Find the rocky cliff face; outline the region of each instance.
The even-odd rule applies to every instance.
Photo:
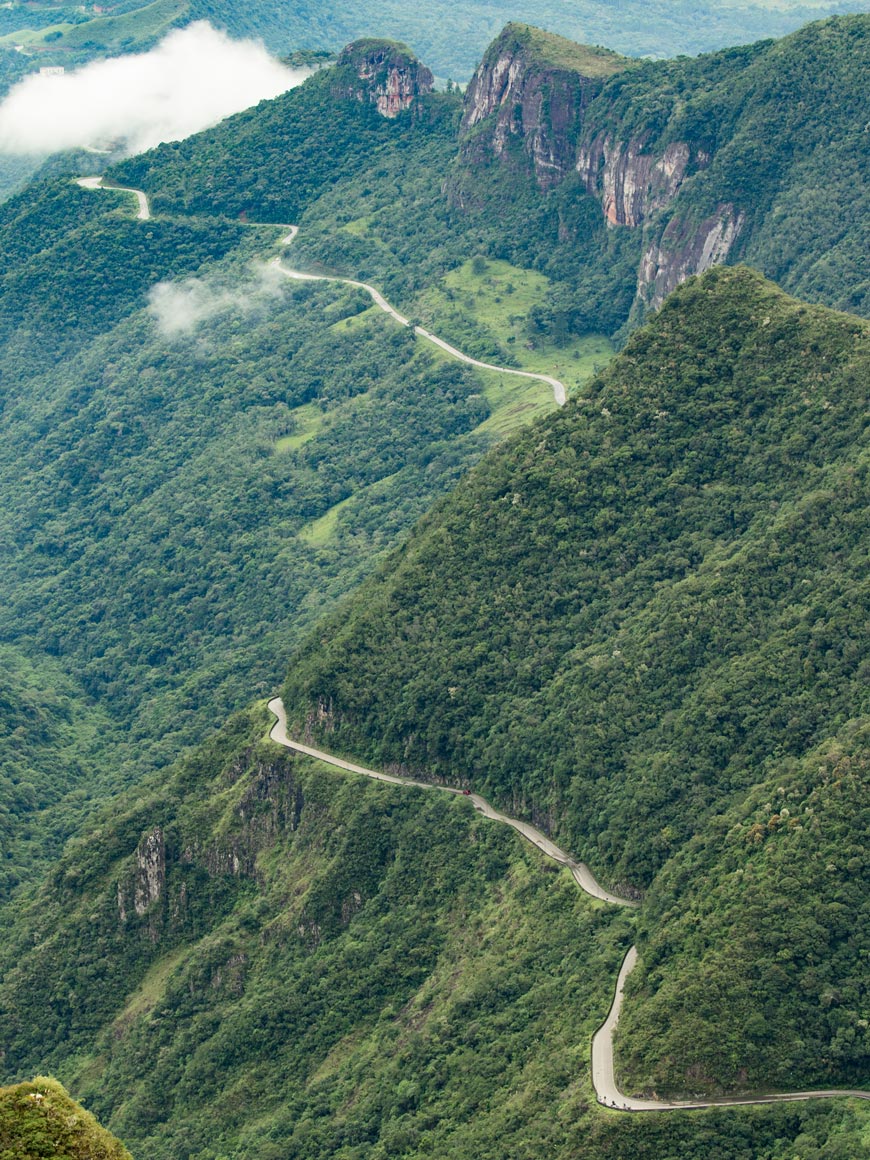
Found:
[[[137,915],[142,916],[163,896],[166,880],[166,859],[165,844],[162,829],[158,827],[144,837],[140,843],[136,853],[136,865],[134,895],[134,908]]]
[[[395,42],[382,40],[360,40],[346,47],[339,56],[338,67],[345,66],[354,72],[359,83],[339,84],[341,91],[350,98],[374,103],[381,115],[391,118],[411,107],[420,96],[432,91],[433,75],[405,46]]]
[[[243,787],[227,824],[203,835],[195,831],[181,836],[181,841],[167,844],[163,827],[156,825],[140,839],[131,865],[114,886],[119,924],[141,930],[155,943],[168,931],[178,931],[185,927],[190,909],[202,904],[192,895],[199,874],[208,879],[258,877],[257,858],[261,851],[274,845],[281,834],[297,830],[304,805],[302,791],[294,777],[292,762],[285,759],[270,763],[256,758],[246,750],[225,773],[226,786],[243,780]]]
[[[462,207],[474,205],[475,166],[494,156],[514,165],[520,149],[531,163],[539,188],[547,192],[576,172],[583,188],[599,202],[602,214],[610,228],[638,230],[637,316],[655,308],[685,278],[726,260],[745,223],[744,212],[730,203],[695,204],[691,212],[681,208],[681,195],[697,174],[709,168],[713,159],[709,145],[678,136],[669,126],[679,124],[680,103],[672,92],[673,110],[664,116],[659,108],[656,128],[638,103],[643,95],[625,99],[632,86],[623,79],[632,62],[561,41],[523,25],[509,25],[488,51],[468,88],[461,125],[459,177],[451,182],[451,197]]]
[[[573,166],[576,136],[584,110],[600,86],[593,81],[565,71],[547,70],[530,64],[522,58],[504,54],[489,66],[479,69],[469,88],[461,129],[467,133],[492,113],[496,114],[491,140],[493,151],[499,157],[513,138],[519,140],[530,158],[540,187],[547,190],[563,179]]]
[[[672,218],[658,240],[650,245],[643,254],[638,273],[637,299],[643,310],[658,309],[670,293],[689,276],[702,273],[726,260],[744,225],[745,215],[730,204],[720,204],[715,212],[698,223],[689,222],[679,215]]]
[[[530,157],[539,186],[545,190],[559,183],[574,167],[577,141],[586,108],[602,88],[606,76],[624,63],[616,54],[586,50],[524,26],[509,24],[487,53],[468,87],[460,132],[467,145],[475,128],[495,113],[494,125],[484,138],[497,157],[502,155],[512,140],[516,140]],[[588,61],[588,70],[583,72],[584,60]],[[581,54],[571,56],[570,48]]]
[[[577,151],[576,168],[589,192],[600,199],[605,217],[611,225],[637,226],[653,213],[667,206],[673,199],[688,173],[692,160],[695,169],[704,168],[710,161],[709,155],[701,151],[693,152],[686,142],[669,143],[660,153],[647,149],[644,140],[615,141],[609,134],[599,133],[590,144],[581,143]]]

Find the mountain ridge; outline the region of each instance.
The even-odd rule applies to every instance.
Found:
[[[649,885],[693,834],[738,804],[753,786],[836,733],[841,721],[867,714],[859,656],[852,651],[821,666],[805,654],[800,595],[825,583],[830,607],[814,604],[820,634],[829,618],[851,637],[860,618],[860,516],[866,465],[851,464],[854,434],[863,424],[868,324],[794,302],[747,270],[722,267],[684,285],[581,400],[488,459],[419,526],[414,536],[344,609],[322,624],[291,664],[283,695],[292,727],[330,748],[438,780],[466,779],[509,812],[526,817],[591,862],[610,884]],[[765,1050],[743,1043],[744,1062],[729,1065],[718,1023],[699,1035],[696,1019],[683,1021],[682,1051],[705,1059],[692,1084],[727,1091],[758,1078]],[[847,885],[835,863],[831,883],[860,927],[858,883]],[[783,1066],[813,1070],[812,1056],[782,1049]],[[852,1068],[861,1069],[864,1049],[859,1033]],[[858,951],[837,944],[855,972]],[[761,1005],[765,983],[741,1001]],[[803,411],[820,416],[817,428],[802,421]]]
[[[794,300],[750,269],[725,263],[683,282],[607,368],[585,383],[583,325],[634,326],[637,262],[676,220],[709,238],[711,204],[746,213],[728,260],[755,236],[789,275],[861,308],[865,269],[860,109],[867,19],[854,18],[702,61],[641,62],[604,79],[562,140],[588,132],[613,196],[590,192],[577,169],[542,192],[520,115],[502,119],[504,149],[485,158],[503,110],[493,107],[463,138],[483,150],[468,206],[449,201],[462,168],[459,96],[403,89],[404,50],[377,41],[299,90],[186,144],[157,151],[113,172],[152,194],[154,218],[134,223],[130,197],[47,183],[0,211],[4,273],[3,543],[10,549],[0,630],[48,681],[57,665],[76,677],[23,728],[35,674],[4,690],[4,823],[31,825],[32,801],[17,780],[31,755],[45,789],[45,860],[69,830],[50,826],[53,761],[66,763],[77,810],[87,780],[128,788],[77,834],[51,872],[0,912],[5,1067],[25,1076],[46,1062],[122,1136],[155,1160],[312,1160],[391,1156],[662,1157],[774,1160],[861,1155],[867,1111],[846,1101],[815,1107],[672,1112],[667,1126],[595,1108],[587,1050],[627,945],[639,947],[615,1046],[620,1091],[717,1097],[767,1087],[860,1087],[870,1053],[866,1022],[868,670],[864,652],[870,471],[867,449],[868,322]],[[361,783],[274,750],[263,704],[213,724],[273,687],[289,656],[284,695],[297,729],[361,760],[480,792],[539,827],[644,904],[631,916],[579,898],[570,877],[470,812],[464,798]],[[552,355],[575,397],[559,412],[483,454],[538,403],[414,340],[430,328],[481,359],[538,372]],[[360,284],[284,283],[269,266],[279,231],[252,221],[300,223],[293,265]],[[830,94],[809,110],[794,103],[803,74],[831,62]],[[806,155],[754,132],[778,93],[782,126]],[[363,280],[396,301],[412,326],[372,308]],[[110,706],[115,720],[105,753],[83,745]],[[699,134],[709,102],[737,82],[737,99]],[[851,187],[854,220],[819,228]],[[360,592],[322,620],[317,615],[374,568]],[[749,208],[735,199],[755,171],[763,179]],[[78,686],[96,702],[76,718]],[[441,495],[408,539],[402,530]],[[24,845],[3,846],[8,872]]]

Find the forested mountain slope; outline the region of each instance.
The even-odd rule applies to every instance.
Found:
[[[360,578],[439,494],[507,430],[555,406],[549,386],[473,369],[415,337],[378,309],[361,289],[291,281],[274,266],[284,231],[215,216],[160,214],[138,222],[131,195],[55,179],[37,184],[0,207],[0,433],[1,537],[5,555],[0,577],[0,638],[78,694],[70,721],[112,721],[103,746],[68,762],[63,792],[128,785],[143,771],[170,762],[208,726],[279,684],[292,638]],[[27,812],[47,804],[27,854],[14,825],[24,825],[25,795],[9,788],[4,870],[9,885],[70,832],[71,815],[40,775],[23,779],[37,787]],[[390,148],[416,157],[438,141],[438,124],[410,145],[411,116],[397,125],[347,95],[335,103],[332,131],[355,165],[379,134]],[[607,342],[563,349],[573,384],[589,374]],[[310,175],[307,196],[330,188],[343,160],[341,150]],[[499,354],[471,317],[464,332],[474,352]],[[544,291],[521,286],[527,312]],[[488,272],[471,278],[493,295]],[[23,776],[20,755],[13,757],[15,777]]]
[[[801,296],[864,315],[870,312],[867,225],[870,213],[866,116],[870,70],[870,15],[815,22],[792,36],[693,59],[637,62],[580,46],[524,25],[510,24],[489,48],[465,96],[459,129],[451,143],[456,105],[449,95],[420,97],[415,117],[391,126],[379,124],[372,108],[355,111],[365,135],[342,155],[345,121],[330,139],[331,113],[349,84],[349,62],[272,102],[179,145],[165,146],[124,163],[113,171],[119,180],[148,189],[158,205],[175,213],[209,212],[302,223],[301,254],[355,276],[376,277],[406,298],[442,277],[465,255],[478,251],[545,274],[552,280],[547,300],[535,313],[531,341],[545,334],[609,333],[634,325],[684,278],[721,262],[748,261]],[[335,158],[337,179],[329,195],[312,198],[308,188]],[[414,145],[431,141],[435,166]],[[375,151],[363,167],[356,161],[364,144]]]
[[[439,1154],[470,1155],[490,1150],[520,1113],[524,1154],[545,1139],[566,1155],[587,1101],[588,1040],[601,1014],[628,935],[624,911],[589,903],[566,871],[558,874],[512,832],[479,818],[467,803],[327,772],[266,742],[263,710],[232,720],[213,742],[110,816],[73,848],[16,927],[3,933],[0,1005],[7,1073],[50,1065],[138,1155],[168,1160],[180,1155],[254,1157],[327,1156],[343,1149],[406,1152],[427,1138]],[[567,1105],[565,1119],[553,1124],[548,1093],[556,1090]]]
[[[632,1154],[644,1160],[707,1158],[712,1147],[723,1160],[788,1160],[798,1145],[808,1160],[854,1160],[867,1130],[866,1111],[849,1101],[619,1117],[596,1106],[589,1079],[589,1038],[608,1007],[616,969],[631,936],[630,911],[589,901],[570,878],[507,828],[480,818],[465,799],[377,783],[331,770],[265,742],[266,713],[257,710],[234,718],[209,744],[148,784],[128,807],[114,810],[69,851],[38,896],[0,940],[0,1006],[8,1073],[49,1065],[139,1157],[280,1160],[441,1156],[581,1160]]]
[[[794,1081],[813,1084],[833,1075],[861,1077],[870,1051],[860,1013],[866,1000],[866,789],[862,724],[869,712],[863,637],[866,612],[868,326],[856,319],[799,304],[747,269],[720,269],[682,287],[582,398],[492,456],[426,518],[402,550],[337,613],[325,620],[291,663],[284,696],[297,730],[340,752],[476,788],[546,827],[622,887],[653,888],[660,922],[675,909],[688,911],[685,925],[649,923],[651,1007],[640,1006],[627,1049],[644,1057],[632,1075],[645,1080],[657,1069],[659,1034],[639,1039],[655,1008],[679,1045],[660,1079],[692,1090],[783,1082],[776,1052]],[[807,914],[806,942],[795,938],[792,958],[777,954],[778,938],[752,943],[752,912],[737,902],[751,886],[762,911],[789,875],[789,915]],[[676,1018],[683,971],[652,970],[652,963],[687,965],[703,953],[710,996],[689,1021]],[[688,866],[703,880],[740,873],[715,904],[709,888],[695,894]],[[726,916],[748,937],[746,962],[730,952]],[[823,1012],[826,972],[840,980],[832,1013]],[[844,801],[827,784],[847,769],[852,780]],[[747,1039],[748,1013],[762,1017],[765,1034]],[[724,1001],[733,987],[740,988],[740,1004]]]
[[[112,788],[111,768],[114,733],[110,716],[95,706],[75,679],[56,658],[23,653],[4,644],[0,649],[0,877],[0,894],[5,900],[22,880],[43,872],[60,856],[67,838],[77,830],[97,802],[103,801]]]
[[[639,943],[617,1050],[623,1083],[633,1090],[712,1092],[862,1084],[867,1074],[866,621],[868,323],[792,300],[751,270],[723,266],[681,287],[603,375],[582,386],[611,334],[641,319],[638,274],[716,212],[730,246],[686,252],[735,260],[743,243],[807,291],[863,309],[865,17],[821,23],[792,38],[698,60],[637,64],[511,25],[490,52],[467,99],[428,92],[427,71],[400,45],[369,41],[295,91],[198,138],[127,162],[113,176],[153,194],[154,219],[134,221],[130,195],[47,181],[0,209],[1,487],[0,631],[11,672],[1,712],[4,885],[35,871],[79,825],[87,794],[137,785],[70,846],[44,885],[0,912],[0,1019],[9,1078],[51,1067],[143,1156],[166,1158],[458,1156],[707,1158],[853,1158],[867,1142],[867,1110],[844,1104],[615,1118],[593,1106],[588,1038],[606,1011],[621,953]],[[461,802],[348,780],[274,751],[260,710],[233,718],[219,737],[166,773],[180,751],[275,684],[301,638],[284,693],[299,729],[350,755],[479,788],[548,829],[614,884],[645,899],[637,919],[589,903],[510,834],[490,827]],[[553,407],[550,393],[461,365],[394,322],[358,287],[288,280],[273,265],[362,274],[412,316],[489,362],[573,373],[569,407],[494,453],[394,551],[408,527],[503,435]],[[377,111],[395,76],[409,77],[407,108],[388,120]],[[490,82],[504,50],[522,87],[497,96]],[[393,551],[357,598],[311,626]],[[776,246],[776,221],[796,222],[807,194],[805,248],[791,225]],[[292,250],[279,249],[282,232],[259,221],[302,224]],[[821,183],[825,156],[844,176]]]

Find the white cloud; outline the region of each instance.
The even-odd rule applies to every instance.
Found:
[[[101,60],[61,76],[30,75],[12,89],[0,106],[0,152],[45,154],[59,150],[125,140],[129,152],[138,152],[164,141],[179,140],[261,100],[275,96],[300,83],[308,73],[289,69],[270,56],[261,44],[251,41],[234,41],[205,22],[199,22],[171,33],[150,52]]]
[[[192,331],[201,324],[222,313],[232,311],[249,316],[275,298],[281,295],[286,287],[286,281],[273,264],[255,266],[252,278],[238,289],[231,290],[197,278],[191,278],[181,282],[161,282],[153,286],[149,293],[149,308],[162,335],[167,338],[174,338]]]

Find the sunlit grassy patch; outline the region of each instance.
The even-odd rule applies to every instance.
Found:
[[[323,424],[323,412],[315,404],[306,404],[296,408],[292,412],[295,428],[293,434],[282,437],[275,441],[275,452],[286,452],[296,450],[318,434]]]
[[[474,331],[487,342],[492,352],[486,361],[498,361],[499,354],[515,363],[519,369],[535,371],[557,377],[571,393],[607,363],[613,354],[613,346],[606,337],[597,335],[581,337],[566,335],[558,341],[537,329],[532,321],[533,311],[545,303],[550,286],[549,279],[538,272],[514,266],[505,261],[470,259],[442,279],[439,285],[428,290],[418,299],[417,310],[429,327],[461,348],[464,337]]]
[[[304,526],[299,532],[299,537],[311,547],[324,547],[334,536],[341,511],[350,503],[353,497],[349,497],[333,506],[321,517]]]

